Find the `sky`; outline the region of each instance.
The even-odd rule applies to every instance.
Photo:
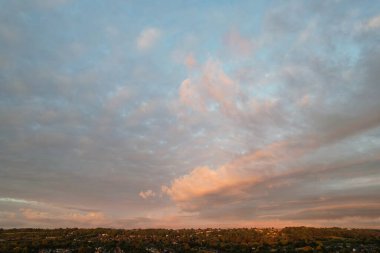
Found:
[[[367,0],[359,1],[228,1],[176,0],[153,1],[47,0],[13,1],[0,0],[0,228],[23,227],[99,227],[134,228],[276,227],[295,226],[380,228],[380,1]]]

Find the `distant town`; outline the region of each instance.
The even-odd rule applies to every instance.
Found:
[[[184,252],[219,253],[226,252],[380,252],[380,230],[372,229],[317,228],[305,227],[288,227],[281,229],[269,228],[203,229],[135,229],[131,230],[102,228],[90,229],[67,228],[63,229],[34,229],[30,228],[20,229],[0,229],[0,253],[24,253],[28,252],[45,253],[85,253],[89,252],[104,253],[141,252],[159,253]]]

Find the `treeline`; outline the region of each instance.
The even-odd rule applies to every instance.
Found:
[[[138,229],[131,230],[103,228],[89,229],[68,228],[64,229],[35,229],[31,228],[19,229],[0,229],[0,253],[21,252],[72,252],[76,253],[93,252],[223,252],[268,252],[272,251],[279,252],[329,252],[333,251],[346,252],[380,252],[380,230],[365,229],[322,228],[300,227],[287,227],[282,229],[268,228],[261,229],[253,228],[221,229]]]

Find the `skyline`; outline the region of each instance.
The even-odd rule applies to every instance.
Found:
[[[325,226],[380,228],[380,41],[380,1],[121,1],[107,1],[37,0],[25,2],[0,0],[0,227],[38,227],[45,228],[68,227],[165,228]]]

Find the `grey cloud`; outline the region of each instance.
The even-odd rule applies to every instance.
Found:
[[[361,205],[354,205],[352,206],[341,206],[333,207],[319,208],[303,210],[291,215],[287,215],[281,218],[285,219],[298,220],[325,220],[342,219],[348,217],[355,217],[376,218],[380,218],[379,211],[380,206],[376,205],[373,206],[369,205],[359,206]]]
[[[342,219],[347,216],[357,216],[368,217],[378,212],[379,208],[377,204],[379,186],[375,182],[379,179],[375,176],[373,179],[362,176],[365,175],[376,175],[376,171],[380,160],[371,158],[370,160],[359,162],[354,160],[350,162],[342,162],[330,167],[323,165],[310,165],[306,168],[286,174],[279,175],[268,179],[255,185],[241,189],[242,193],[238,198],[224,199],[223,203],[229,205],[225,206],[218,206],[218,197],[214,197],[210,194],[206,199],[205,209],[200,209],[200,215],[207,217],[213,213],[215,214],[214,218],[247,219],[268,219],[268,217],[285,220],[291,220],[299,214],[302,219]],[[317,216],[319,210],[321,210],[321,216]],[[368,211],[365,207],[369,207]]]

